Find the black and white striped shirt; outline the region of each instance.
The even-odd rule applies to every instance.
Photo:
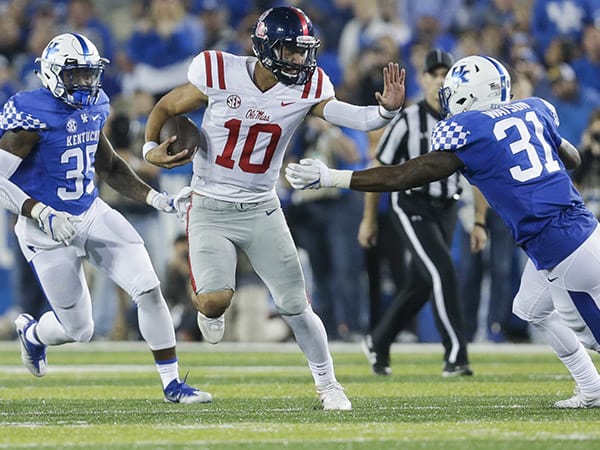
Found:
[[[406,108],[390,122],[378,144],[376,151],[376,157],[381,164],[388,165],[395,165],[429,152],[431,140],[431,132],[435,124],[442,119],[441,115],[429,106],[425,100],[421,101]],[[460,183],[460,176],[458,172],[445,179],[431,183],[411,190],[424,193],[438,199],[457,198],[462,190]]]

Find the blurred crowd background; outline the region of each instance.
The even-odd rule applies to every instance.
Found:
[[[589,207],[598,215],[600,211],[600,0],[305,0],[292,1],[244,0],[0,0],[0,105],[16,91],[39,88],[34,61],[52,37],[65,31],[85,34],[111,62],[104,75],[104,89],[111,98],[113,110],[105,131],[117,150],[143,178],[158,189],[174,192],[188,183],[192,166],[168,171],[146,164],[141,158],[145,118],[156,101],[166,91],[186,81],[187,64],[203,49],[217,49],[241,55],[252,55],[250,33],[259,14],[270,6],[289,5],[301,7],[312,19],[321,42],[317,62],[332,79],[338,99],[362,105],[374,104],[374,92],[382,88],[382,67],[389,61],[396,61],[407,70],[407,105],[421,99],[420,77],[425,53],[435,47],[452,53],[456,59],[473,54],[485,54],[502,60],[511,70],[516,97],[542,96],[555,105],[561,120],[560,133],[579,147],[584,163],[572,174]],[[278,190],[302,256],[313,306],[324,322],[331,340],[355,340],[370,330],[373,311],[382,312],[403,279],[391,266],[360,247],[356,238],[362,211],[362,194],[337,190],[292,192],[282,182]],[[471,255],[468,249],[468,235],[472,221],[472,204],[465,194],[453,248],[469,336],[472,341],[518,342],[536,339],[510,312],[510,303],[517,288],[523,257],[519,249],[503,242],[502,257],[487,249],[483,255]],[[196,326],[187,273],[187,247],[182,225],[173,218],[129,201],[101,185],[101,196],[126,216],[144,237],[176,322],[179,340],[201,340]],[[0,227],[0,339],[14,339],[13,319],[23,309],[37,317],[48,307],[30,269],[18,251],[12,231],[14,217],[2,211]],[[381,132],[366,133],[334,127],[321,120],[310,118],[299,129],[289,154],[291,160],[310,155],[324,159],[333,167],[354,169],[368,167]],[[287,328],[273,313],[267,291],[243,259],[239,265],[235,305],[229,313],[226,339],[244,341],[278,341],[290,338]],[[96,328],[95,339],[138,339],[130,302],[106,277],[90,271]],[[397,339],[408,341],[434,341],[438,339],[430,313],[425,308],[414,325]],[[487,312],[494,308],[502,309],[501,319],[489,324]],[[384,198],[380,214],[387,213]],[[202,110],[192,118],[201,121]]]

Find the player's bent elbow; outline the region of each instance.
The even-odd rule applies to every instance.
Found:
[[[559,156],[564,165],[567,170],[572,170],[578,167],[581,163],[581,157],[578,150],[570,142],[563,138],[559,147]]]

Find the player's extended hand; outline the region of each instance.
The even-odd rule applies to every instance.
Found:
[[[377,92],[375,94],[376,99],[382,107],[389,111],[395,111],[403,106],[405,99],[405,68],[400,69],[398,64],[396,63],[389,62],[387,66],[383,68],[383,76],[384,84],[383,93]]]
[[[186,149],[172,155],[167,152],[169,145],[177,139],[177,136],[172,136],[146,153],[145,157],[146,161],[154,165],[168,169],[184,165],[192,161],[193,152],[190,151],[193,149]]]
[[[147,203],[156,209],[163,212],[170,213],[175,213],[176,211],[173,205],[174,196],[169,194],[165,192],[160,193],[152,189],[148,194]]]
[[[173,206],[175,210],[178,219],[182,221],[185,220],[191,201],[192,192],[193,192],[190,186],[186,186],[179,191],[173,198]]]
[[[285,170],[285,176],[287,180],[294,189],[318,189],[322,187],[329,187],[333,186],[333,177],[330,170],[322,161],[315,159],[308,158],[302,159],[299,163],[289,163]]]
[[[74,223],[79,222],[79,218],[68,213],[56,211],[51,207],[42,203],[37,203],[31,210],[31,217],[36,220],[40,229],[54,240],[68,246],[76,234],[76,229]]]

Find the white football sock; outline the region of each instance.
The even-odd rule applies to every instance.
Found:
[[[179,381],[178,362],[176,358],[172,360],[156,362],[156,366],[162,382],[163,388],[166,388],[169,383],[175,379]]]
[[[307,358],[314,380],[317,385],[329,384],[336,381],[332,359],[329,351],[326,332],[321,319],[315,314],[309,305],[303,312],[297,315],[282,315],[282,317],[292,330],[299,346]]]
[[[575,380],[580,391],[585,394],[593,394],[596,398],[600,392],[600,377],[592,361],[590,356],[582,344],[580,342],[577,351],[571,355],[559,357],[563,363],[567,368]]]
[[[559,358],[567,368],[571,374],[582,393],[596,393],[600,392],[600,377],[589,355],[571,328],[570,329],[555,310],[552,313],[541,321],[531,322],[534,326],[543,331],[549,342]]]

